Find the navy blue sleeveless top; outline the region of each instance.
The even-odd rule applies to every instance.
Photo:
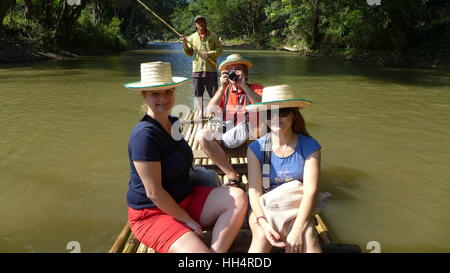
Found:
[[[143,184],[135,168],[133,161],[144,161],[161,162],[162,187],[173,197],[176,202],[180,202],[190,194],[192,190],[192,182],[189,177],[189,170],[192,165],[193,159],[193,154],[191,148],[184,139],[176,141],[167,133],[159,122],[147,115],[145,115],[139,123],[133,128],[129,141],[128,149],[130,168],[130,174],[131,178],[128,186],[127,199],[128,206],[134,209],[152,208],[156,205],[148,198]],[[174,123],[178,118],[169,116],[170,121]]]

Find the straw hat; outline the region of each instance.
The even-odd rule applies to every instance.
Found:
[[[225,70],[226,66],[237,64],[241,64],[246,65],[248,69],[251,69],[253,67],[253,63],[248,60],[244,59],[240,54],[231,54],[233,55],[229,55],[219,66],[219,71]]]
[[[266,110],[270,108],[270,106],[277,106],[280,108],[288,108],[292,107],[299,108],[306,108],[312,105],[312,101],[304,99],[299,99],[294,97],[294,93],[289,85],[279,85],[277,86],[273,86],[265,87],[263,91],[262,97],[262,101],[259,103],[254,103],[246,106],[246,111],[251,111]]]
[[[159,62],[153,62],[141,63],[140,67],[141,75],[141,81],[124,84],[124,87],[131,89],[140,90],[144,89],[147,90],[162,90],[179,86],[188,82],[188,78],[182,77],[172,77],[171,64],[167,62]]]

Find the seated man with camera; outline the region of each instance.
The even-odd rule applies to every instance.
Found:
[[[225,59],[219,66],[220,75],[220,84],[218,89],[208,105],[208,113],[215,115],[222,115],[222,122],[217,131],[213,131],[209,129],[202,129],[197,136],[197,138],[205,154],[227,175],[228,179],[224,186],[241,186],[240,178],[228,160],[227,152],[231,150],[235,153],[242,148],[244,154],[250,139],[253,140],[257,138],[258,130],[258,118],[257,113],[253,112],[250,113],[245,111],[245,106],[257,102],[261,102],[261,98],[263,90],[263,86],[259,84],[248,84],[248,70],[252,68],[253,64],[249,61],[243,58],[238,54],[232,54]]]

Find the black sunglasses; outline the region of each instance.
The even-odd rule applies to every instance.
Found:
[[[278,116],[281,118],[287,117],[292,111],[292,108],[282,108],[278,110]],[[265,113],[266,111],[267,120],[271,120],[272,116],[272,110],[266,110]]]

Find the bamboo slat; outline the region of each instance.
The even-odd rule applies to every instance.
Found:
[[[135,253],[140,243],[133,235],[134,234],[130,234],[130,237],[128,239],[127,243],[126,243],[124,248],[122,252],[123,253]]]
[[[137,253],[147,253],[147,251],[148,247],[142,243],[140,243],[138,248],[136,252]]]
[[[329,235],[328,229],[324,222],[318,213],[315,216],[317,223],[316,227],[315,227],[321,241],[325,244],[330,244],[332,243],[331,239]]]
[[[131,232],[131,230],[127,222],[119,235],[115,241],[113,245],[109,251],[109,253],[120,253],[124,247],[125,243],[126,243],[129,236]]]

